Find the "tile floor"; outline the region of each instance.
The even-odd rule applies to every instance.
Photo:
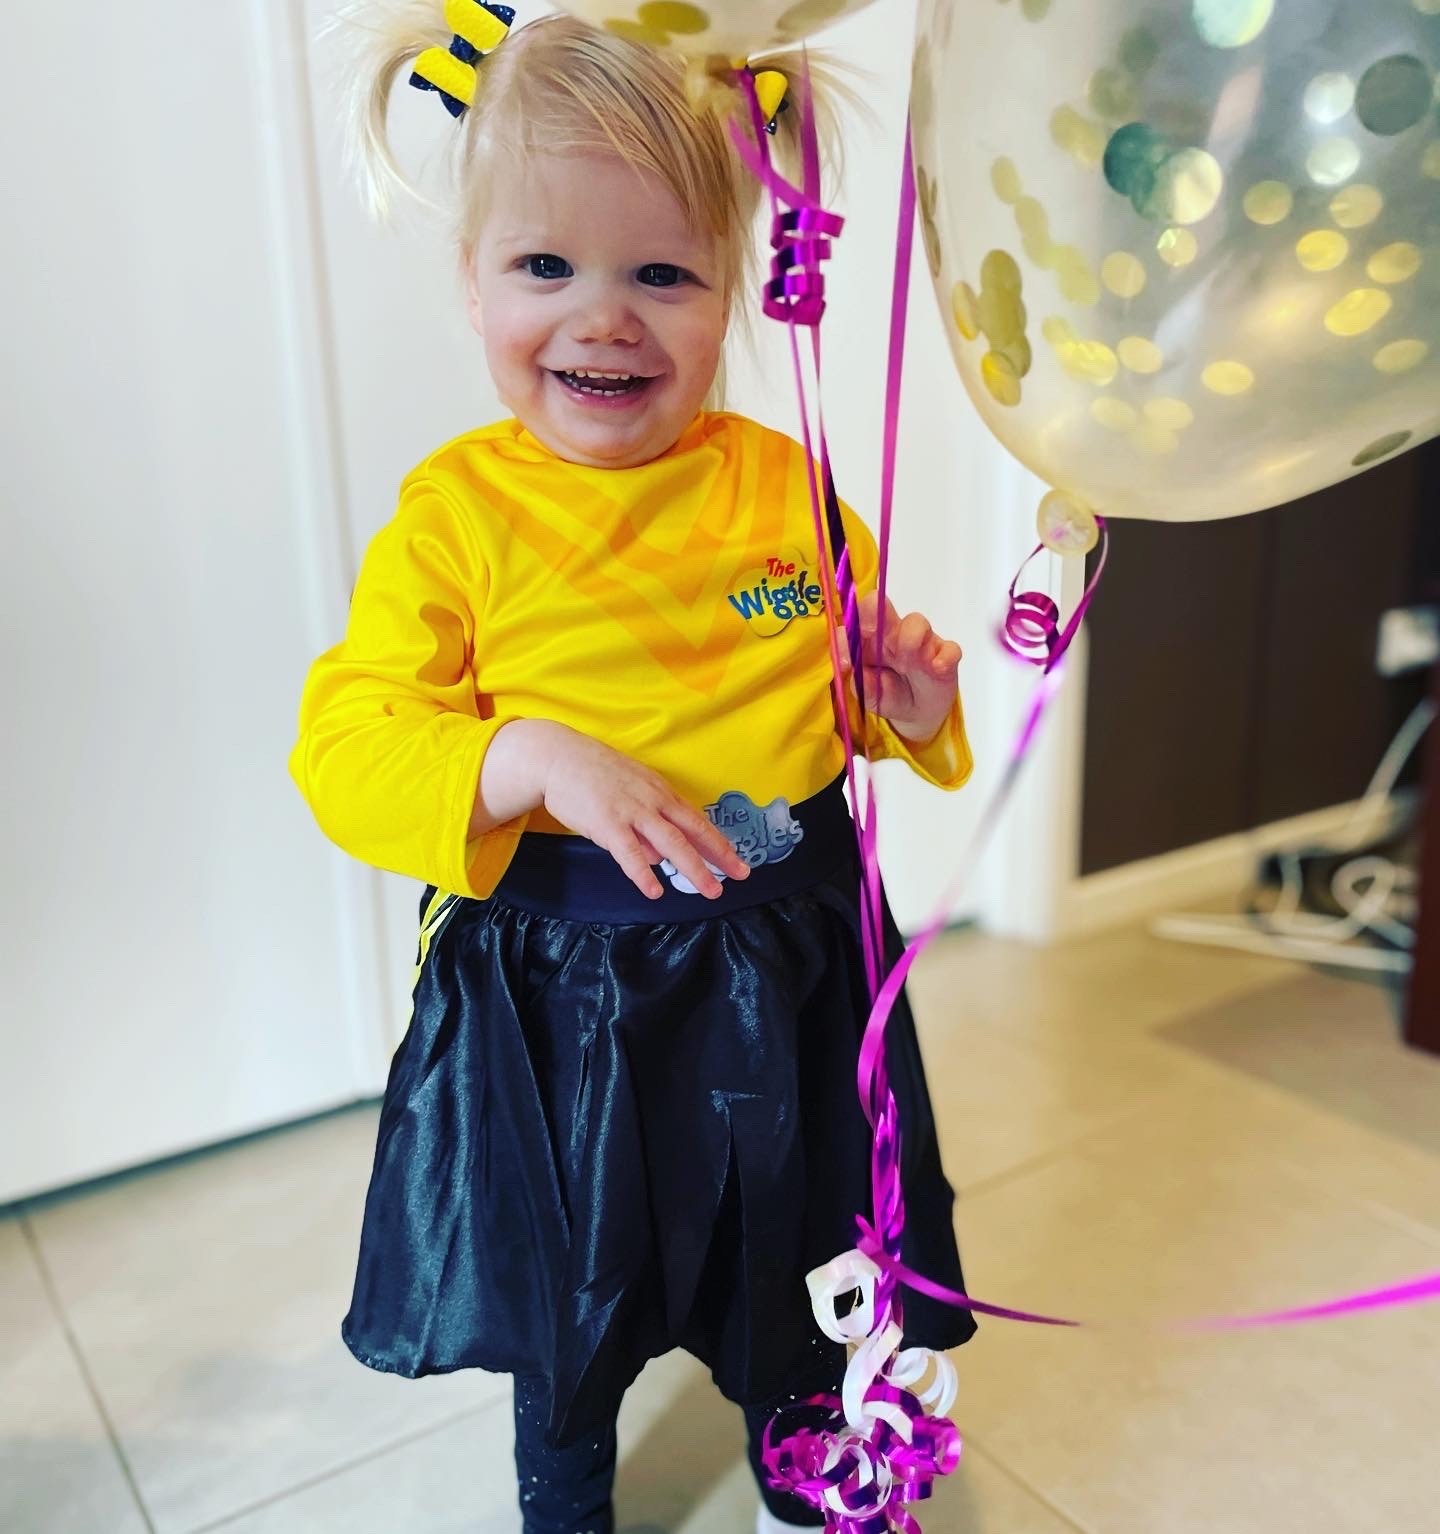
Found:
[[[913,982],[971,1284],[981,1298],[1111,1320],[1110,1330],[1064,1332],[992,1322],[958,1355],[965,1462],[924,1514],[927,1534],[1406,1534],[1440,1528],[1440,1305],[1280,1331],[1181,1337],[1122,1323],[1300,1303],[1440,1269],[1440,1064],[1398,1044],[1394,1000],[1382,987],[1261,959],[1170,945],[1130,930],[1043,951],[960,932],[937,944]],[[8,1534],[514,1534],[506,1381],[474,1374],[407,1383],[356,1366],[338,1341],[377,1115],[370,1105],[167,1166],[19,1207],[0,1220],[0,1528]],[[625,1534],[749,1534],[754,1518],[736,1420],[692,1361],[676,1356],[651,1365],[626,1404],[619,1506]]]

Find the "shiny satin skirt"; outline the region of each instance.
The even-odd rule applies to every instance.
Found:
[[[855,1244],[855,1214],[869,1211],[869,1131],[856,1099],[855,1066],[868,1005],[860,943],[856,858],[843,847],[812,886],[704,919],[613,923],[548,914],[505,899],[456,900],[423,954],[411,1024],[391,1063],[365,1211],[353,1300],[341,1333],[364,1364],[410,1377],[471,1367],[534,1377],[549,1383],[548,1440],[558,1446],[607,1421],[648,1359],[682,1347],[703,1362],[730,1401],[748,1406],[839,1383],[845,1352],[821,1337],[809,1306],[805,1274]],[[905,1262],[951,1288],[964,1289],[952,1223],[953,1193],[943,1174],[912,1016],[902,994],[889,1024],[888,1063],[903,1127],[902,1170],[908,1203]],[[973,1335],[972,1316],[907,1293],[905,1331],[910,1343],[948,1349]]]

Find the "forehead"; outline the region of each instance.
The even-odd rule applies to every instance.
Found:
[[[676,196],[660,178],[615,156],[594,154],[567,155],[542,153],[529,155],[498,154],[492,172],[486,237],[502,243],[527,243],[544,234],[618,251],[663,244],[696,253],[713,253],[717,244],[715,237],[692,229]]]

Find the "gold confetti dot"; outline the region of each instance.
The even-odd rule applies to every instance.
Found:
[[[1373,442],[1356,455],[1352,461],[1354,467],[1364,467],[1399,450],[1409,442],[1413,434],[1409,430],[1392,433]]]
[[[1076,340],[1063,341],[1056,348],[1057,356],[1063,369],[1073,378],[1104,388],[1109,386],[1118,374],[1119,364],[1115,353],[1104,342]]]
[[[1148,375],[1159,371],[1164,364],[1164,355],[1160,348],[1148,339],[1136,336],[1127,336],[1118,343],[1117,352],[1120,360],[1125,367],[1135,373]]]
[[[1421,251],[1412,243],[1403,241],[1390,244],[1373,254],[1367,264],[1367,273],[1373,281],[1389,285],[1406,282],[1416,275],[1422,264]]]
[[[1390,343],[1378,350],[1373,359],[1374,366],[1379,372],[1392,374],[1410,371],[1425,361],[1429,354],[1429,347],[1426,342],[1416,339],[1408,339]]]
[[[1293,207],[1294,197],[1290,187],[1283,182],[1268,180],[1255,184],[1246,192],[1243,204],[1245,213],[1250,220],[1258,225],[1269,226],[1280,223],[1288,217]]]
[[[1023,194],[1023,185],[1016,166],[1010,159],[1001,157],[995,161],[991,173],[992,185],[998,197],[1009,206],[1015,204]]]
[[[1440,180],[1440,141],[1429,144],[1422,155],[1421,164],[1421,172],[1425,177],[1436,180]]]
[[[1359,166],[1361,157],[1359,149],[1351,140],[1341,137],[1331,137],[1318,142],[1307,157],[1307,170],[1313,181],[1324,186],[1337,186],[1349,179]]]
[[[995,348],[996,354],[1004,358],[1011,366],[1018,377],[1022,378],[1028,375],[1033,363],[1033,354],[1028,340],[1022,335],[1008,345]]]
[[[1092,307],[1098,303],[1101,295],[1100,284],[1081,251],[1075,245],[1058,245],[1052,254],[1062,296],[1081,307]]]
[[[1107,139],[1104,128],[1069,106],[1062,106],[1051,116],[1050,127],[1052,140],[1086,169],[1097,169],[1103,161]]]
[[[1091,414],[1098,424],[1108,429],[1122,432],[1132,430],[1139,423],[1139,414],[1133,405],[1110,396],[1105,396],[1092,401]]]
[[[1047,341],[1054,347],[1058,347],[1068,342],[1072,342],[1078,339],[1073,326],[1069,320],[1061,316],[1050,316],[1042,323],[1042,333]]]
[[[957,328],[966,341],[973,341],[978,338],[979,332],[978,301],[973,289],[966,283],[962,281],[956,283],[952,293],[952,311]]]
[[[1348,338],[1361,335],[1375,327],[1389,312],[1393,304],[1390,295],[1378,289],[1354,289],[1328,311],[1324,321],[1326,329],[1335,335]]]
[[[1138,97],[1134,80],[1125,70],[1112,67],[1102,67],[1092,75],[1087,85],[1087,99],[1093,111],[1101,118],[1115,122],[1131,121],[1136,112]]]
[[[1015,219],[1020,232],[1027,238],[1049,238],[1049,218],[1043,206],[1035,197],[1021,197],[1015,205]]]
[[[1043,270],[1049,270],[1054,266],[1056,245],[1046,236],[1037,236],[1023,235],[1022,240],[1022,247],[1028,259]]]
[[[1413,6],[1420,14],[1430,16],[1440,15],[1440,0],[1412,0]]]
[[[1004,356],[992,351],[983,358],[981,366],[981,377],[988,391],[997,402],[1006,407],[1014,407],[1020,403],[1022,396],[1021,382],[1013,366]]]
[[[1130,441],[1137,450],[1148,455],[1162,456],[1174,453],[1180,445],[1179,438],[1175,433],[1151,421],[1147,420],[1131,433]]]
[[[1163,262],[1175,269],[1184,268],[1194,261],[1198,253],[1198,239],[1189,229],[1172,228],[1162,232],[1157,241],[1157,252]]]
[[[799,0],[778,17],[777,30],[786,37],[797,41],[839,16],[846,8],[846,0]]]
[[[1255,386],[1255,375],[1249,367],[1239,362],[1224,360],[1208,365],[1202,374],[1202,381],[1205,387],[1215,394],[1225,396],[1236,396],[1246,393]]]
[[[1316,76],[1305,90],[1304,105],[1307,115],[1318,124],[1329,125],[1338,121],[1350,112],[1356,97],[1356,85],[1345,73],[1331,72]]]
[[[979,329],[985,334],[993,349],[1002,350],[1024,334],[1026,316],[1024,306],[1012,292],[986,283],[982,288],[978,302]]]
[[[1117,251],[1106,257],[1101,269],[1101,277],[1104,284],[1114,295],[1126,299],[1137,297],[1145,289],[1148,278],[1142,262],[1129,252]]]
[[[697,6],[677,0],[649,0],[638,7],[637,15],[641,24],[650,29],[680,35],[697,35],[706,31],[712,23],[706,12]]]
[[[1021,273],[1013,257],[1003,250],[996,249],[989,251],[982,262],[981,273],[982,289],[993,288],[1000,292],[1018,296],[1022,287]]]
[[[1217,160],[1206,151],[1198,148],[1186,148],[1167,158],[1156,172],[1154,201],[1167,221],[1184,226],[1200,222],[1212,212],[1223,192],[1224,174]]]
[[[1303,236],[1295,246],[1297,259],[1307,271],[1318,273],[1332,271],[1344,262],[1349,252],[1349,243],[1344,235],[1332,230],[1314,230]]]
[[[1353,229],[1367,226],[1378,217],[1384,206],[1384,197],[1375,187],[1362,183],[1358,183],[1345,188],[1334,196],[1329,204],[1331,217],[1340,228]]]
[[[1184,431],[1193,424],[1195,417],[1193,409],[1183,400],[1167,397],[1160,397],[1147,402],[1144,407],[1144,413],[1148,421],[1160,428],[1174,432]]]
[[[665,32],[648,28],[637,22],[621,19],[608,19],[603,23],[606,30],[628,41],[662,49],[669,46],[669,35]]]

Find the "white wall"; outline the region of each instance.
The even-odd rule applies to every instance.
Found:
[[[3,36],[12,67],[0,111],[6,154],[7,388],[0,487],[7,527],[0,614],[4,635],[3,1053],[0,1057],[0,1201],[344,1102],[373,1081],[379,1050],[377,980],[356,975],[349,887],[285,776],[299,677],[337,613],[317,610],[317,555],[298,478],[290,428],[291,336],[284,322],[268,111],[272,63],[258,70],[256,18],[247,8],[152,0],[141,27],[132,9],[102,6],[64,46],[83,66],[83,88],[46,65],[58,45],[53,6],[8,6]]]

